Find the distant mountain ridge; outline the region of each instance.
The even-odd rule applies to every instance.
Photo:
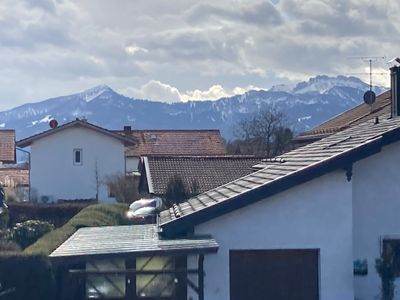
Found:
[[[286,113],[289,121],[296,131],[303,131],[313,127],[329,118],[361,103],[364,92],[369,89],[369,85],[354,77],[347,77],[343,76],[331,77],[320,75],[294,85],[283,85],[275,86],[268,90],[253,90],[243,94],[211,101],[193,101],[170,104],[159,102],[129,98],[116,92],[106,85],[100,85],[75,94],[53,98],[34,103],[28,103],[6,111],[0,112],[0,128],[15,128],[19,139],[23,138],[48,129],[48,121],[54,117],[61,125],[78,117],[86,117],[90,122],[109,129],[121,129],[125,124],[137,129],[206,129],[215,128],[220,129],[223,135],[227,140],[233,138],[236,125],[241,119],[248,117],[255,113],[267,105],[274,105]],[[380,87],[374,87],[375,91],[378,95],[386,89]]]

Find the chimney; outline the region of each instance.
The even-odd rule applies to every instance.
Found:
[[[126,133],[130,133],[132,131],[131,126],[124,126],[123,132],[124,131]]]
[[[395,66],[391,68],[390,67],[391,75],[391,116],[394,117],[400,116],[400,66]]]

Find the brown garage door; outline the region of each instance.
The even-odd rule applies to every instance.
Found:
[[[263,299],[268,300],[319,300],[319,294],[318,272],[319,258],[319,250],[315,249],[297,250],[230,250],[230,300],[259,300]]]

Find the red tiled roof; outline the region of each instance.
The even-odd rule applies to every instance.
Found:
[[[251,156],[231,156],[226,156],[164,156],[144,157],[144,165],[146,170],[147,182],[149,192],[159,195],[165,194],[169,180],[175,175],[180,176],[189,189],[196,182],[198,186],[197,192],[201,193],[244,176],[256,171],[252,167],[261,162],[262,158]]]
[[[224,155],[225,153],[224,141],[220,134],[219,130],[133,130],[128,132],[124,131],[116,131],[122,135],[133,139],[138,143],[133,146],[126,147],[126,156],[169,155],[171,156],[176,155],[190,156],[209,155]]]
[[[343,113],[336,116],[314,128],[299,135],[295,140],[298,142],[307,141],[312,142],[341,131],[352,126],[357,125],[363,122],[385,114],[389,113],[391,109],[390,102],[391,104],[391,94],[390,90],[378,95],[375,102],[371,108],[368,104],[363,103]]]
[[[4,130],[0,130],[0,162],[9,163],[15,163],[16,158],[15,147],[15,130],[2,129]]]
[[[6,186],[21,185],[29,186],[29,170],[25,169],[9,168],[0,168],[0,182]]]

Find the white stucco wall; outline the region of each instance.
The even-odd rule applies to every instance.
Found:
[[[400,142],[384,147],[381,152],[375,155],[356,163],[353,167],[353,198],[354,204],[353,208],[354,222],[353,237],[354,235],[354,259],[367,259],[368,265],[368,276],[355,276],[355,293],[356,299],[365,300],[376,299],[380,291],[380,279],[375,270],[375,259],[380,256],[381,239],[387,235],[397,235],[400,239],[400,170],[399,166],[400,158]],[[400,284],[397,290],[396,299],[400,299]]]
[[[220,246],[218,253],[205,256],[205,299],[212,300],[229,300],[229,249],[305,249],[320,248],[320,300],[354,300],[353,289],[352,223],[351,183],[347,182],[344,171],[337,171],[298,186],[269,198],[197,226],[195,230],[197,234],[210,234],[216,239]],[[195,268],[196,264],[193,258],[189,258],[189,265]],[[189,296],[196,300],[198,296],[189,289]]]
[[[39,199],[43,196],[49,196],[50,200],[54,201],[58,199],[80,199],[95,198],[96,194],[96,175],[95,177],[96,163],[100,181],[107,175],[118,174],[116,173],[124,174],[125,168],[124,148],[123,143],[116,139],[86,128],[77,126],[65,129],[59,132],[40,139],[34,142],[31,146],[31,183],[32,189],[38,193]],[[108,191],[105,185],[101,184],[99,191],[99,202],[107,202],[116,201],[112,198],[108,197]],[[83,149],[83,165],[73,165],[73,149]]]

